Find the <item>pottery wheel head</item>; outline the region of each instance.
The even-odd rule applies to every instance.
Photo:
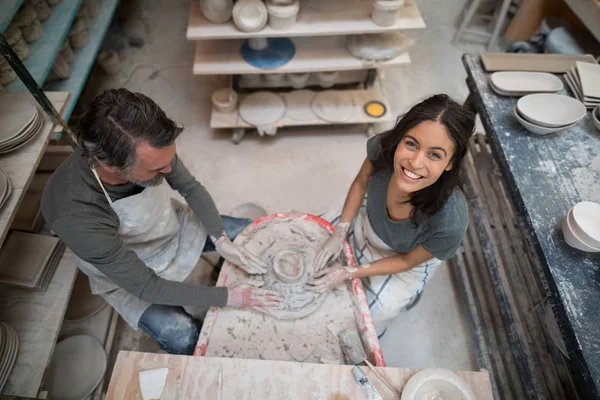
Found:
[[[286,283],[292,283],[296,282],[301,278],[305,271],[305,267],[303,257],[298,253],[292,250],[283,250],[275,256],[273,267],[276,275],[280,280]]]

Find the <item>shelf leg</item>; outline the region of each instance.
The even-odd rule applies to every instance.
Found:
[[[241,142],[245,135],[245,129],[241,128],[234,128],[232,134],[232,141],[234,144],[238,144]]]

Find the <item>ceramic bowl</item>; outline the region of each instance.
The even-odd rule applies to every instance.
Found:
[[[527,120],[537,125],[552,128],[564,126],[576,123],[586,115],[587,111],[585,105],[580,101],[574,98],[567,96],[558,94],[538,93],[525,96],[519,99],[517,103],[517,107],[520,114]]]
[[[587,244],[593,247],[600,248],[600,204],[588,201],[584,201],[576,204],[571,210],[570,213],[571,218],[570,220],[571,226],[575,234]]]
[[[238,0],[235,4],[232,11],[233,19],[236,26],[241,30],[245,32],[253,32],[260,31],[266,25],[268,18],[268,12],[264,3],[259,0]]]
[[[302,256],[294,251],[287,250],[283,250],[275,256],[273,267],[275,274],[281,282],[292,283],[296,282],[301,278],[305,271]]]
[[[592,118],[595,126],[599,131],[600,129],[600,105],[593,109],[592,114]]]
[[[215,91],[212,95],[212,101],[213,105],[218,112],[227,113],[232,112],[236,108],[238,97],[237,93],[234,91],[232,91],[228,88],[223,88]]]
[[[586,252],[600,252],[600,248],[594,247],[587,244],[580,238],[576,234],[571,223],[571,218],[569,215],[572,211],[570,209],[569,213],[563,220],[561,225],[564,238],[566,243],[570,246],[576,249]]]
[[[568,128],[574,125],[574,124],[569,125],[555,128],[550,128],[537,125],[530,122],[526,120],[520,115],[519,110],[515,107],[513,113],[520,124],[527,130],[532,133],[539,135],[546,135],[556,133]]]

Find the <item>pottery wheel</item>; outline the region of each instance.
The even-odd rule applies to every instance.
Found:
[[[272,92],[260,91],[252,94],[243,99],[238,109],[240,117],[246,122],[254,126],[263,126],[275,124],[277,122],[285,115],[286,108],[285,103],[282,97]]]
[[[316,115],[312,108],[311,104],[312,100],[315,95],[315,92],[310,90],[296,90],[289,93],[285,94],[285,100],[287,107],[286,112],[286,116],[297,121],[306,121],[315,119]]]
[[[253,276],[253,279],[265,281],[264,288],[278,292],[284,297],[283,307],[269,313],[277,318],[284,319],[296,319],[301,318],[317,310],[324,300],[327,293],[318,294],[306,291],[305,284],[314,275],[313,262],[322,244],[329,236],[328,231],[315,222],[290,218],[272,220],[261,224],[248,232],[244,231],[235,241],[254,253],[267,264],[269,268],[266,274]],[[303,269],[302,275],[291,283],[285,283],[277,275],[274,268],[275,259],[281,260],[282,255],[288,260],[299,260]]]
[[[316,115],[323,120],[328,122],[335,123],[347,122],[357,114],[357,107],[355,99],[340,91],[332,90],[320,92],[313,97],[311,106]]]

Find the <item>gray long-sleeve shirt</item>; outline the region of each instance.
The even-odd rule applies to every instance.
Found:
[[[93,265],[117,285],[139,298],[151,303],[184,306],[225,306],[227,299],[227,289],[192,285],[163,279],[155,274],[118,236],[119,222],[118,217],[111,207],[83,155],[77,149],[55,172],[49,181],[43,193],[41,206],[43,215],[47,223],[76,255]],[[211,236],[219,237],[224,231],[223,222],[209,193],[191,174],[176,155],[171,163],[172,171],[164,176],[171,187],[182,195]],[[103,184],[113,202],[141,192],[143,188],[131,183],[115,186]]]

